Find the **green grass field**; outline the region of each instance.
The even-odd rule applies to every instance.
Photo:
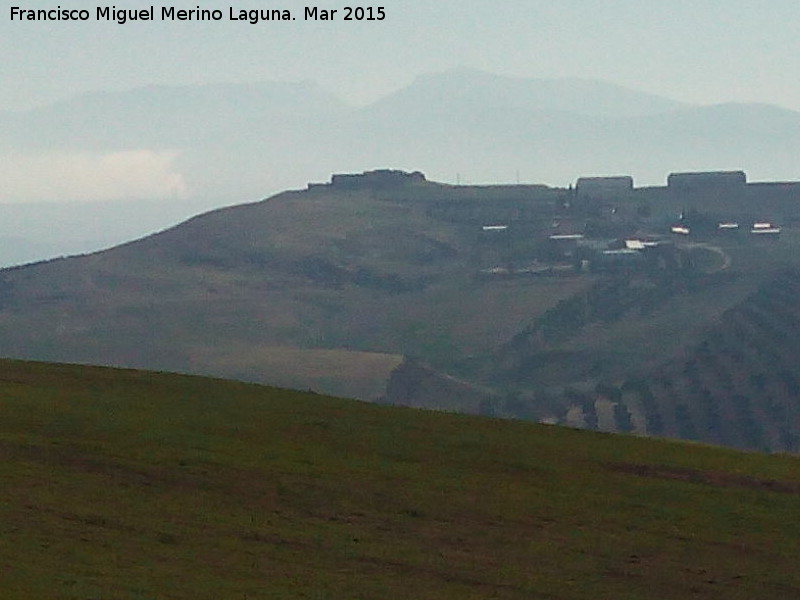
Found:
[[[708,598],[753,600],[800,597],[800,573],[796,568],[800,539],[800,459],[744,453],[695,445],[606,435],[529,424],[392,408],[226,381],[142,372],[2,361],[0,371],[0,598],[15,599],[375,598],[664,599]]]

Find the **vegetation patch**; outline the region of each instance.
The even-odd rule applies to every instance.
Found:
[[[685,481],[723,487],[740,487],[792,494],[800,494],[800,483],[762,479],[722,472],[710,472],[687,468],[669,467],[661,467],[657,465],[627,464],[611,464],[612,469],[645,477],[652,477],[671,480]]]
[[[800,597],[800,577],[794,565],[800,548],[798,458],[744,453],[698,445],[602,434],[533,424],[389,407],[234,382],[146,372],[2,361],[0,365],[0,576],[3,599],[66,598],[222,598],[501,599],[694,598],[750,600]]]

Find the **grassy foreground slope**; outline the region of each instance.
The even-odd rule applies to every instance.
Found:
[[[392,408],[226,381],[143,372],[3,361],[0,365],[0,582],[3,598],[193,598],[518,598],[522,599],[669,598],[771,599],[800,597],[800,572],[795,568],[800,545],[800,460],[791,457],[749,454],[689,444],[607,435],[529,424]]]

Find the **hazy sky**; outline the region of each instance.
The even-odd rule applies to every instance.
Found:
[[[20,109],[45,103],[83,91],[125,89],[151,83],[241,82],[259,80],[312,80],[349,101],[364,103],[409,83],[416,75],[461,66],[521,77],[579,77],[599,79],[688,102],[705,104],[728,101],[760,101],[800,110],[800,35],[800,3],[796,0],[561,0],[382,0],[387,18],[381,22],[303,22],[304,1],[286,0],[266,3],[267,7],[295,9],[300,17],[295,22],[235,23],[227,21],[228,8],[264,8],[265,2],[155,2],[154,7],[223,8],[227,19],[221,22],[95,23],[94,12],[103,2],[3,0],[0,25],[0,109]],[[92,11],[92,22],[10,22],[10,7],[41,8],[58,6],[85,9]],[[142,8],[151,3],[116,1],[116,8]],[[321,8],[346,6],[334,3]]]

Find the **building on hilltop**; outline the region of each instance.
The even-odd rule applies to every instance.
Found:
[[[633,178],[629,176],[613,176],[611,177],[582,177],[577,180],[576,185],[576,195],[579,197],[590,197],[600,199],[615,199],[622,195],[626,195],[632,192],[634,183]]]
[[[335,188],[355,190],[356,189],[393,188],[415,183],[422,183],[426,181],[424,174],[418,171],[410,173],[399,170],[382,169],[380,170],[369,171],[359,174],[333,174],[330,185]]]
[[[747,183],[747,178],[744,171],[713,171],[711,172],[689,172],[671,173],[668,177],[667,182],[667,186],[670,190],[683,192],[702,191],[712,189],[722,189],[743,188]]]
[[[425,176],[422,172],[416,171],[411,173],[400,170],[381,169],[361,173],[343,174],[333,174],[329,183],[308,183],[308,190],[313,191],[324,190],[332,188],[339,190],[391,189],[402,187],[412,184],[427,183]]]

